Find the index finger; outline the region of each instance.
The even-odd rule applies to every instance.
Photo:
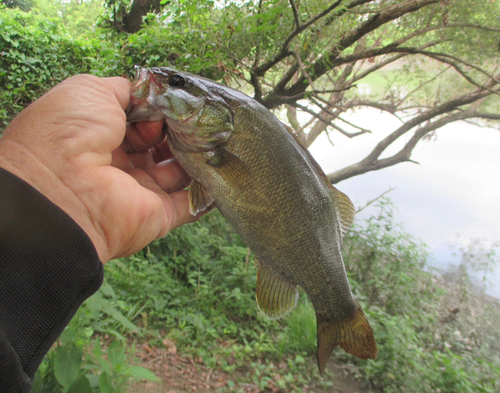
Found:
[[[122,77],[104,77],[100,78],[100,82],[107,88],[113,92],[117,100],[124,111],[126,110],[129,104],[130,100],[130,95],[132,84],[130,81]]]
[[[159,121],[149,121],[127,124],[126,133],[124,140],[121,146],[123,150],[128,153],[141,152],[146,151],[159,144],[166,138],[163,129],[164,120]]]

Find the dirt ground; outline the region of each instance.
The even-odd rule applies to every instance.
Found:
[[[194,393],[243,391],[247,393],[256,393],[265,392],[282,393],[286,390],[281,390],[274,386],[272,380],[264,390],[251,383],[237,382],[244,380],[245,372],[237,372],[229,374],[222,371],[207,368],[201,359],[196,359],[189,355],[178,354],[174,345],[168,345],[164,348],[151,347],[146,344],[135,354],[143,361],[140,365],[149,369],[162,379],[162,383],[152,382],[138,382],[133,384],[129,392],[134,393]],[[314,382],[309,386],[303,386],[302,391],[320,393],[362,393],[366,391],[359,382],[352,379],[341,365],[336,364],[331,361],[328,367],[330,374],[324,378],[332,381],[332,386],[327,388],[320,387],[318,382]],[[282,378],[279,374],[275,374],[277,379]]]

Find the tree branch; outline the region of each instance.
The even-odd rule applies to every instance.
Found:
[[[474,117],[482,118],[492,120],[500,120],[500,114],[495,113],[491,113],[477,112]]]
[[[290,56],[291,52],[287,49],[289,44],[295,36],[326,15],[339,5],[342,1],[337,1],[321,13],[317,15],[301,26],[301,30],[295,34],[296,30],[288,37],[279,54],[272,60],[252,71],[259,76],[263,76],[268,70],[286,57]],[[297,64],[294,64],[276,85],[274,90],[278,93],[283,91],[288,82],[290,81],[297,70]],[[335,14],[335,18],[342,15],[351,9],[374,0],[354,0],[337,12]],[[335,19],[332,17],[324,24],[319,28],[323,28],[331,23]]]
[[[422,123],[440,115],[454,110],[464,105],[472,103],[484,97],[491,95],[488,91],[480,90],[473,93],[467,94],[453,100],[448,101],[413,118],[405,123],[394,132],[382,140],[367,157],[366,159],[371,162],[376,162],[386,148],[402,135]]]
[[[423,7],[437,2],[440,0],[409,0],[402,3],[398,3],[388,7],[375,14],[357,28],[338,42],[335,48],[330,55],[311,66],[311,71],[307,73],[314,76],[314,81],[338,64],[337,56],[346,48],[350,47],[362,37],[386,23],[398,18],[403,15],[417,11]],[[280,81],[264,101],[269,101],[275,99],[277,95],[283,96],[294,95],[299,93],[305,91],[307,87],[306,78],[302,77],[288,89],[285,92],[284,89],[291,77],[287,78],[288,74]],[[360,58],[358,54],[354,56],[353,61]],[[342,64],[348,63],[344,61]]]
[[[254,69],[253,72],[258,76],[263,76],[267,71],[286,57],[287,57],[292,53],[287,49],[292,40],[299,34],[305,30],[311,25],[329,13],[339,5],[341,4],[342,0],[337,0],[323,11],[305,23],[299,26],[297,25],[296,29],[293,30],[285,40],[278,54],[273,59]]]

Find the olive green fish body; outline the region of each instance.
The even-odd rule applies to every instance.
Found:
[[[148,92],[154,89],[171,91],[160,100],[157,95],[150,99],[149,106],[144,103],[146,94],[136,86],[135,108],[129,109],[129,119],[137,121],[161,117],[160,112],[166,116],[169,145],[174,156],[194,180],[190,190],[193,213],[204,209],[213,202],[255,254],[259,263],[257,290],[257,300],[260,309],[269,317],[279,317],[290,311],[297,301],[297,285],[303,288],[313,303],[318,320],[318,363],[322,372],[334,347],[339,345],[347,351],[363,358],[375,358],[376,346],[371,329],[350,289],[341,253],[342,236],[352,222],[354,211],[348,198],[333,187],[307,150],[299,143],[290,130],[264,107],[244,94],[230,88],[193,75],[165,68],[153,69]],[[141,69],[137,80],[148,78],[147,70]],[[182,78],[181,86],[176,86],[176,77]],[[175,107],[180,107],[179,114],[175,113]],[[205,98],[203,102],[197,99],[201,96]]]
[[[339,320],[345,317],[338,306],[343,303],[350,313],[356,306],[350,290],[340,252],[341,243],[338,214],[332,200],[331,191],[312,163],[304,166],[310,160],[290,133],[274,116],[258,116],[245,109],[235,109],[234,132],[224,149],[238,157],[246,164],[248,171],[244,176],[227,179],[222,178],[217,167],[202,165],[206,160],[206,153],[183,152],[171,146],[174,155],[190,175],[199,182],[215,200],[216,205],[246,243],[258,257],[261,262],[268,264],[290,282],[301,286],[306,292],[317,310],[332,317],[338,315]],[[329,285],[328,298],[325,298],[324,284]],[[245,133],[237,132],[244,127]],[[275,130],[267,131],[272,125]]]

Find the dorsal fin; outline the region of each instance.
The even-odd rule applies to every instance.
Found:
[[[355,214],[355,210],[351,201],[347,195],[338,190],[333,186],[321,167],[312,156],[308,149],[303,144],[293,129],[287,125],[283,123],[285,127],[295,139],[305,155],[306,155],[311,163],[330,189],[332,197],[339,212],[340,225],[342,234],[342,238],[352,225]]]
[[[332,185],[331,187],[332,189],[331,191],[334,196],[335,203],[339,212],[340,223],[340,227],[343,237],[345,234],[351,227],[355,217],[355,210],[353,205],[351,201],[347,195],[338,190]]]

